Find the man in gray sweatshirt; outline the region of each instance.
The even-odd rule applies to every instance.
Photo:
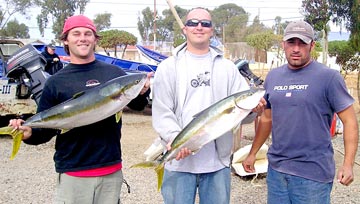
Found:
[[[183,31],[187,38],[186,42],[175,49],[173,55],[160,63],[156,72],[153,87],[153,104],[152,108],[153,126],[165,144],[171,142],[184,127],[192,120],[193,116],[216,102],[234,93],[249,89],[247,82],[240,74],[233,62],[224,58],[221,51],[210,46],[210,38],[214,33],[210,14],[205,8],[195,8],[188,13]],[[230,159],[233,142],[232,131],[227,133],[202,147],[195,155],[189,155],[189,150],[181,151],[179,156],[180,160],[174,160],[165,164],[165,171],[161,190],[165,203],[177,204],[194,203],[198,188],[200,203],[215,204],[228,204],[230,200],[230,186],[231,180]],[[258,107],[260,108],[265,104],[259,103]],[[256,114],[252,114],[254,119]]]

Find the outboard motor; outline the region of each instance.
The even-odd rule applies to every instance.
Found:
[[[11,81],[17,83],[17,97],[21,99],[32,97],[31,98],[38,104],[41,94],[43,88],[46,80],[50,75],[43,70],[46,64],[46,60],[38,50],[30,44],[28,44],[17,51],[10,57],[7,63],[6,70],[6,77]]]
[[[239,71],[242,76],[246,77],[249,81],[253,81],[256,86],[262,85],[264,81],[257,76],[250,70],[249,65],[247,60],[244,60],[240,59],[236,61],[235,60],[235,64]]]

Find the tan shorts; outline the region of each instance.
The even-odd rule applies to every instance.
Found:
[[[121,188],[123,181],[123,175],[121,170],[109,175],[98,177],[76,177],[70,176],[64,173],[59,174],[57,183],[54,203],[57,204],[115,204],[120,204],[120,198]]]

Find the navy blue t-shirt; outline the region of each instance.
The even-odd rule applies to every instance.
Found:
[[[338,72],[327,67],[317,62],[313,61],[307,67],[297,70],[293,70],[284,65],[269,72],[265,81],[266,92],[265,97],[272,112],[272,144],[269,149],[268,154],[269,165],[277,171],[321,182],[332,182],[335,175],[335,164],[333,156],[333,149],[331,141],[330,130],[331,122],[334,112],[339,112],[350,106],[355,101],[348,92],[344,80]]]
[[[86,126],[75,128],[63,134],[59,134],[59,131],[54,130],[33,128],[33,136],[23,142],[30,144],[39,144],[47,142],[56,135],[55,151],[54,158],[56,171],[61,173],[70,171],[85,170],[112,165],[121,162],[121,147],[120,143],[121,135],[121,121],[117,123],[115,116],[111,116],[103,120]],[[103,84],[111,79],[127,74],[119,67],[96,60],[90,63],[78,65],[76,64],[70,64],[65,67],[47,80],[42,93],[38,108],[38,112],[48,109],[71,98],[76,94],[93,87],[97,84]],[[140,95],[129,103],[128,107],[137,110],[142,110],[148,103],[147,98],[149,91],[146,94]]]

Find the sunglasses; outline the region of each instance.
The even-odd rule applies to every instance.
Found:
[[[212,27],[212,22],[209,20],[203,20],[191,19],[185,22],[187,23],[184,25],[191,27],[197,27],[199,23],[200,23],[202,27],[204,27],[208,28]]]

